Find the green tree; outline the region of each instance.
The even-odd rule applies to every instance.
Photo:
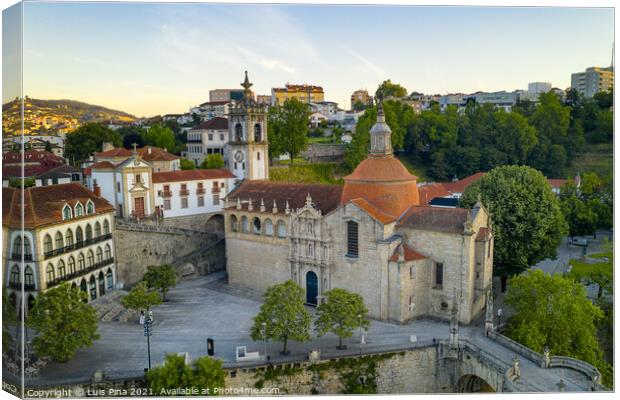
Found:
[[[510,319],[506,333],[509,337],[538,352],[542,352],[545,346],[549,348],[552,355],[563,355],[583,360],[599,368],[605,381],[610,381],[610,367],[602,360],[602,351],[596,335],[598,322],[603,318],[603,311],[588,299],[584,287],[579,283],[569,278],[558,275],[547,275],[538,269],[512,278],[510,287],[504,300],[515,312]]]
[[[538,170],[525,166],[502,166],[492,170],[465,190],[459,202],[461,207],[470,208],[475,204],[479,195],[483,204],[487,207],[493,221],[494,249],[494,273],[502,278],[502,288],[504,289],[508,277],[522,272],[543,259],[555,257],[557,247],[567,229],[560,207],[558,198],[552,191],[547,180]]]
[[[143,138],[146,132],[142,127],[132,125],[120,128],[116,131],[122,136],[123,147],[127,149],[133,149],[134,142],[138,148],[144,147],[145,143]]]
[[[9,179],[9,187],[13,187],[16,188],[21,189],[23,183],[23,188],[35,187],[36,186],[36,182],[34,177],[29,177],[24,179],[12,177],[10,178]]]
[[[201,168],[206,169],[216,169],[223,168],[224,166],[224,161],[223,156],[218,153],[213,153],[215,154],[210,154],[205,158],[201,164]]]
[[[164,364],[153,368],[147,372],[146,377],[147,384],[155,396],[167,396],[166,390],[179,389],[179,388],[196,389],[201,396],[210,395],[214,395],[214,388],[225,388],[225,380],[226,374],[222,367],[222,361],[211,357],[202,357],[195,359],[191,365],[187,365],[183,356],[175,354],[167,354]]]
[[[268,114],[268,132],[270,147],[270,157],[275,158],[283,154],[288,154],[290,158],[290,162],[292,165],[294,157],[301,153],[307,147],[308,141],[307,135],[310,114],[310,109],[308,105],[295,98],[291,98],[286,100],[283,104],[270,107]]]
[[[388,79],[381,83],[378,87],[375,93],[375,99],[382,100],[390,98],[401,98],[407,96],[407,90],[402,86],[396,83],[392,83],[390,79]]]
[[[144,140],[145,144],[165,149],[168,151],[174,151],[176,142],[175,137],[173,131],[169,128],[165,126],[158,124],[153,124],[144,134]]]
[[[332,332],[339,337],[339,343],[338,348],[341,349],[347,348],[343,345],[343,338],[347,338],[352,336],[355,329],[368,328],[370,322],[367,317],[368,311],[364,304],[363,298],[358,294],[349,292],[345,289],[335,288],[325,293],[326,301],[317,307],[317,318],[315,322],[315,327],[320,337],[328,332]]]
[[[148,288],[154,288],[162,292],[162,298],[165,303],[166,299],[166,294],[171,288],[176,286],[177,280],[176,270],[170,264],[163,264],[158,266],[149,266],[144,276],[144,280],[146,283]]]
[[[65,149],[66,157],[74,164],[91,156],[94,152],[101,151],[103,143],[107,142],[118,148],[122,145],[122,140],[120,134],[100,123],[88,123],[80,127],[67,135],[65,143]]]
[[[360,100],[356,100],[354,104],[353,105],[353,109],[357,111],[360,111],[365,109],[369,107],[370,106],[364,103]]]
[[[191,160],[183,158],[181,158],[180,162],[180,166],[181,170],[191,170],[195,169],[195,163]]]
[[[121,298],[121,303],[124,308],[139,311],[144,310],[148,311],[153,305],[161,304],[162,298],[159,292],[155,291],[149,291],[146,282],[142,281],[132,288],[128,294]]]
[[[283,342],[282,354],[288,354],[287,345],[289,339],[297,341],[307,341],[310,337],[309,331],[311,320],[310,314],[306,310],[304,306],[305,291],[291,279],[283,283],[275,285],[269,288],[265,294],[265,300],[261,307],[260,312],[255,316],[250,335],[254,341],[267,339],[271,339]],[[265,335],[263,335],[263,323],[265,323]]]
[[[594,234],[596,230],[597,217],[596,212],[591,203],[584,202],[578,194],[575,184],[571,180],[561,188],[560,197],[560,204],[564,218],[568,225],[569,229],[569,235],[571,238],[577,236]]]
[[[36,353],[40,356],[48,356],[59,362],[66,362],[74,356],[77,349],[92,345],[93,341],[98,339],[96,313],[93,307],[85,303],[87,295],[76,287],[73,287],[67,282],[38,295],[27,321],[38,333],[33,342]]]

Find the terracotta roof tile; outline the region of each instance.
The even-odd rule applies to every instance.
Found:
[[[9,187],[3,188],[3,226],[19,229],[21,225],[21,214],[23,208],[24,216],[24,227],[29,229],[62,222],[62,209],[66,203],[73,207],[79,200],[84,206],[90,198],[95,204],[95,214],[101,214],[114,211],[114,207],[103,198],[98,196],[79,183],[68,183],[48,186],[28,188],[24,190],[24,203],[22,208],[21,199],[21,189]],[[74,219],[84,218],[92,215],[85,215]]]
[[[558,189],[568,182],[568,180],[566,179],[548,179],[548,181],[551,187],[554,188]]]
[[[484,176],[486,174],[483,172],[478,172],[474,174],[460,180],[451,182],[446,182],[442,183],[446,190],[452,193],[463,193],[466,188],[471,184]]]
[[[41,151],[32,150],[24,152],[24,162],[29,163],[35,162],[37,163],[52,162],[57,164],[64,164],[64,159],[50,152],[46,151]],[[3,154],[3,164],[11,164],[16,163],[21,164],[22,160],[20,152],[12,151],[14,152],[7,152]]]
[[[420,205],[427,205],[430,201],[436,197],[445,197],[450,195],[450,192],[445,188],[444,184],[440,183],[431,183],[419,186],[418,185],[418,189],[420,201]]]
[[[227,196],[227,200],[236,202],[237,198],[245,202],[249,199],[252,199],[255,211],[259,209],[261,199],[263,199],[266,208],[270,213],[275,200],[279,212],[284,212],[287,200],[291,210],[302,208],[305,204],[307,195],[310,194],[314,207],[320,210],[324,216],[339,206],[342,189],[342,186],[338,185],[307,184],[279,182],[273,182],[266,180],[252,180],[250,181],[245,181]],[[243,203],[243,208],[247,210],[247,203]],[[235,205],[228,208],[234,209]]]
[[[204,180],[214,179],[231,178],[235,177],[228,169],[196,169],[194,170],[184,170],[161,172],[156,172],[152,173],[153,182],[155,183],[176,182],[181,181]]]
[[[398,225],[419,229],[439,231],[446,232],[459,233],[463,232],[464,226],[462,225],[466,222],[469,210],[460,208],[441,208],[426,206],[412,206],[406,211],[400,219]]]
[[[146,161],[170,161],[180,159],[180,157],[170,153],[165,150],[158,147],[152,146],[144,146],[144,147],[137,149],[137,153]],[[125,157],[130,158],[133,154],[133,150],[122,148],[116,148],[103,152],[96,152],[95,155],[97,157]]]
[[[426,259],[427,257],[419,253],[412,249],[406,244],[399,244],[395,249],[392,255],[389,260],[395,262],[399,261],[399,256],[401,249],[403,249],[404,261],[413,261],[417,260]]]
[[[194,130],[228,130],[228,119],[221,117],[215,117],[201,123],[197,126],[191,129]]]
[[[385,224],[395,221],[396,217],[385,213],[365,200],[361,198],[351,200],[351,202],[363,210],[373,218],[383,224]]]

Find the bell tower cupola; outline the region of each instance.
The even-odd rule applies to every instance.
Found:
[[[269,179],[268,158],[267,119],[267,111],[266,106],[257,103],[251,90],[252,84],[249,79],[247,70],[245,72],[245,78],[241,85],[244,90],[243,98],[240,102],[232,103],[229,109],[228,118],[229,140],[225,150],[227,167],[239,180],[250,179]]]
[[[370,131],[370,148],[369,157],[386,157],[392,155],[391,134],[391,130],[386,122],[384,113],[382,103],[378,103],[377,120]]]

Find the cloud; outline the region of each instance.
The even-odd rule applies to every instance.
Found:
[[[366,73],[373,73],[379,78],[383,79],[385,76],[384,70],[360,54],[353,50],[349,48],[345,48],[346,51],[355,58],[362,63],[363,66],[365,67]]]

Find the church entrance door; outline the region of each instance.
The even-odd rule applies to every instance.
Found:
[[[306,291],[307,297],[306,301],[308,304],[317,305],[318,287],[318,280],[317,276],[314,272],[310,271],[306,275]]]
[[[144,217],[145,213],[144,201],[144,197],[138,197],[134,198],[134,210],[136,217]]]

